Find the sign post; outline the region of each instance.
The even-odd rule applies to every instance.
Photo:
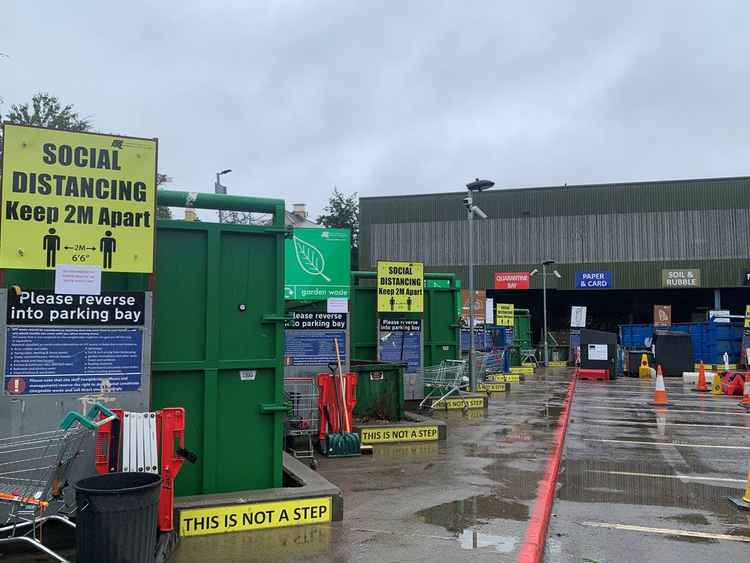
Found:
[[[573,364],[576,366],[580,366],[581,356],[581,329],[586,327],[587,313],[587,306],[571,306],[570,341],[569,343],[571,352],[573,352]]]
[[[498,326],[513,327],[514,325],[514,304],[508,304],[499,303],[495,304],[496,310],[496,323]]]
[[[593,272],[578,271],[575,275],[575,280],[576,288],[583,289],[608,289],[612,288],[612,274],[608,271],[591,271]]]
[[[59,264],[96,265],[106,272],[153,273],[154,226],[155,222],[157,140],[29,127],[5,123],[4,128],[4,148],[2,198],[2,228],[0,232],[0,268],[54,270]]]
[[[286,300],[326,300],[332,298],[348,299],[350,290],[350,229],[330,229],[298,228],[293,230],[293,235],[285,241],[285,265],[284,294]]]
[[[662,288],[697,288],[701,287],[701,269],[662,269]]]
[[[494,279],[494,289],[503,290],[522,290],[529,289],[530,281],[530,272],[495,272]]]
[[[653,310],[653,316],[654,328],[670,329],[672,322],[672,309],[671,305],[654,305]]]
[[[419,262],[377,261],[377,312],[391,313],[396,312],[415,312],[422,313],[424,309],[424,264]]]

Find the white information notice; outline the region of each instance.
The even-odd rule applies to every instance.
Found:
[[[587,310],[586,306],[571,306],[571,328],[584,328],[586,325],[586,318]]]
[[[601,360],[605,361],[608,360],[608,344],[588,344],[588,360]]]
[[[327,301],[327,313],[348,313],[348,299],[342,298],[328,298]]]
[[[58,264],[55,270],[55,294],[80,295],[101,295],[101,268],[97,266]]]

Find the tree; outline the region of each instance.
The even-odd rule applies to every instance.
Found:
[[[22,125],[27,125],[82,132],[92,130],[93,122],[88,118],[80,117],[71,104],[63,105],[58,98],[45,92],[40,92],[33,96],[30,103],[20,104],[14,104],[5,119],[6,122]],[[158,206],[156,212],[157,219],[172,219],[171,210],[167,207]],[[157,189],[161,186],[173,180],[165,174],[157,172],[156,185]],[[0,129],[0,174],[2,169],[2,129]]]
[[[166,206],[156,206],[156,219],[172,219],[172,213],[170,208]],[[172,181],[172,178],[165,175],[167,174],[157,173],[156,184],[157,190],[163,185]]]
[[[32,97],[31,103],[13,105],[6,119],[13,123],[76,131],[88,131],[93,127],[89,118],[81,118],[77,112],[73,111],[73,104],[63,106],[56,97],[44,92],[40,92]]]
[[[359,206],[357,192],[347,196],[334,187],[334,190],[317,221],[326,227],[333,228],[349,228],[351,232],[352,262],[352,269],[358,268],[358,247],[359,225]]]
[[[73,109],[73,104],[63,106],[56,97],[44,92],[40,92],[32,97],[31,103],[19,104],[14,104],[5,118],[6,122],[24,125],[28,125],[75,131],[88,131],[93,127],[89,118],[82,118]],[[2,133],[0,133],[0,164],[2,161]]]

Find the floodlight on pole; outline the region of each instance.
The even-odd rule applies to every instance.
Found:
[[[547,266],[554,265],[555,261],[551,259],[548,259],[541,262],[542,270],[543,300],[543,329],[544,351],[544,360],[545,368],[549,363],[548,343],[547,307],[546,283],[547,273]],[[552,274],[558,279],[562,279],[562,275],[555,269],[553,269]],[[530,277],[540,272],[535,267],[530,273]]]
[[[474,318],[474,310],[475,298],[473,264],[474,260],[473,221],[475,215],[481,219],[488,219],[487,214],[476,204],[474,200],[481,192],[494,186],[494,182],[489,180],[481,180],[477,177],[474,181],[467,184],[468,193],[463,202],[467,212],[467,216],[469,231],[468,239],[469,249],[468,274],[469,282],[469,368],[470,390],[476,391],[476,378],[474,362],[475,351],[474,332],[475,325]]]
[[[226,195],[227,191],[226,186],[223,186],[220,181],[220,176],[227,174],[232,172],[232,169],[225,169],[216,173],[215,189],[214,193]],[[218,215],[219,223],[223,223],[223,211],[219,209]]]

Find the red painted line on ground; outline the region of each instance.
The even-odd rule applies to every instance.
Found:
[[[560,464],[569,417],[570,408],[577,381],[575,370],[560,414],[552,443],[552,451],[547,461],[543,477],[539,484],[536,497],[524,540],[517,558],[517,563],[538,563],[542,561],[552,506],[556,491],[556,487]]]

